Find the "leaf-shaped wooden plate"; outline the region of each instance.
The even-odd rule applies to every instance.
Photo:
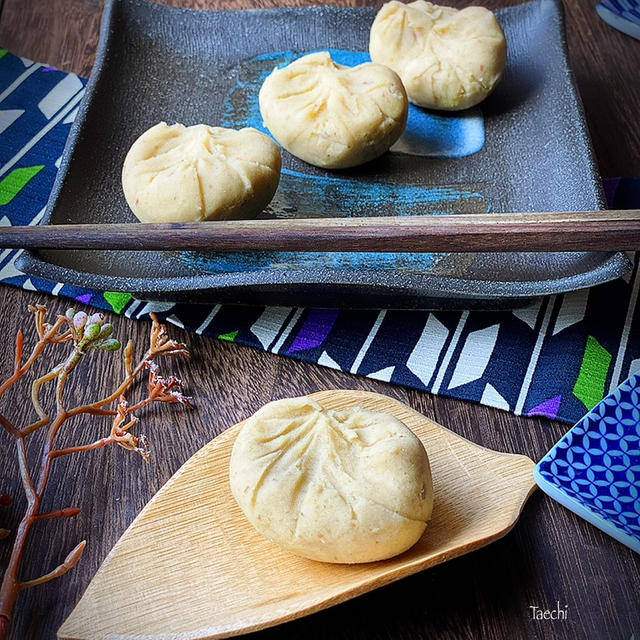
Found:
[[[382,395],[364,392],[329,390],[311,396],[326,408],[337,409],[355,406],[390,413],[400,419],[421,438],[429,454],[434,482],[434,511],[423,537],[409,551],[386,561],[355,565],[324,564],[298,557],[280,549],[253,529],[231,496],[228,480],[228,465],[233,441],[242,423],[223,432],[185,463],[140,513],[105,560],[77,606],[58,632],[59,638],[70,640],[194,640],[221,638],[257,630],[312,613],[483,546],[509,532],[534,488],[533,461],[524,456],[500,453],[475,445],[432,421],[398,401]]]

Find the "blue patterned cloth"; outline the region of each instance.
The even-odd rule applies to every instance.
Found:
[[[503,312],[437,311],[364,311],[269,307],[207,306],[139,301],[126,292],[97,291],[48,281],[21,273],[14,268],[18,251],[0,249],[0,283],[62,296],[135,319],[147,318],[150,311],[187,330],[353,373],[505,409],[520,415],[544,415],[574,423],[620,382],[640,368],[640,312],[637,303],[640,278],[637,259],[633,270],[626,278],[594,288],[540,299],[529,308]],[[84,79],[0,51],[0,225],[37,224],[43,213],[69,130],[84,91]],[[610,204],[616,208],[640,206],[640,180],[616,179],[605,182]]]

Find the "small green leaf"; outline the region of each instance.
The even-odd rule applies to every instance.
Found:
[[[109,323],[105,323],[102,327],[100,332],[98,338],[103,340],[110,337],[114,330],[114,326]]]
[[[113,351],[117,350],[121,348],[121,344],[118,339],[112,338],[107,339],[96,344],[96,348],[102,350],[109,351]]]
[[[99,335],[100,331],[100,325],[96,323],[91,323],[86,325],[84,331],[83,338],[87,340],[94,340]]]

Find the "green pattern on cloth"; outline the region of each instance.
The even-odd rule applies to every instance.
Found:
[[[121,313],[124,308],[127,304],[133,297],[128,293],[120,292],[116,292],[106,291],[103,295],[105,299],[110,305],[115,313]]]
[[[34,166],[18,168],[12,171],[0,181],[0,205],[6,205],[21,191],[32,178],[44,168],[44,165],[36,165]]]
[[[589,335],[587,341],[578,377],[574,386],[573,391],[574,395],[589,409],[593,408],[603,397],[608,372],[612,357],[611,355],[593,336]]]
[[[238,334],[238,330],[220,334],[216,337],[219,339],[228,341],[233,342]]]

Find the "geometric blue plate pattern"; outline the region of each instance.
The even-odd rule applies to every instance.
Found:
[[[571,429],[545,456],[535,467],[534,476],[541,489],[573,511],[640,554],[640,373],[636,373],[600,402]]]
[[[637,39],[640,39],[640,2],[637,0],[604,0],[596,5],[596,11],[600,17],[613,27]]]

